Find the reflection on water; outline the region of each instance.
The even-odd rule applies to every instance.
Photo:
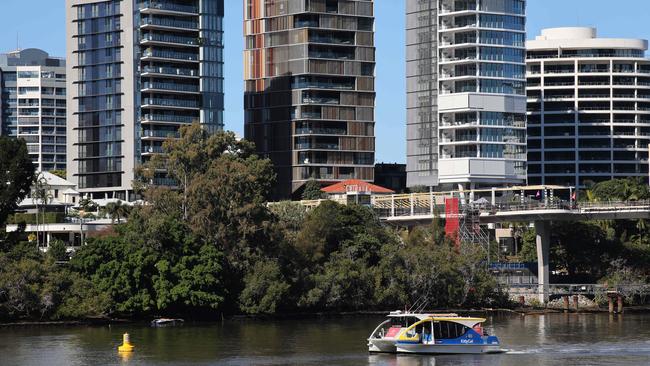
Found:
[[[367,354],[366,337],[382,319],[375,317],[357,317],[272,321],[230,321],[212,324],[189,324],[176,328],[150,328],[144,325],[85,328],[75,327],[45,328],[0,328],[0,365],[203,365],[366,365],[389,366],[429,366],[466,365],[486,366],[509,365],[631,365],[650,364],[650,315],[627,314],[623,316],[599,315],[554,314],[542,316],[491,316],[486,324],[487,331],[498,335],[508,353],[496,355],[456,355],[436,356]],[[123,332],[129,332],[137,350],[130,356],[120,356],[116,350]]]

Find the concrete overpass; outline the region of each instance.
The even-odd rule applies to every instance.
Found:
[[[513,223],[517,222],[533,223],[537,234],[538,277],[540,301],[546,303],[549,297],[549,262],[551,234],[549,225],[554,221],[622,220],[650,219],[650,201],[610,202],[579,202],[574,200],[573,189],[569,187],[535,186],[463,192],[428,193],[381,197],[376,197],[371,205],[385,223],[401,226],[415,226],[429,223],[435,218],[446,218],[445,199],[459,196],[462,201],[458,216],[467,215],[469,211],[473,212],[480,224]],[[495,193],[520,192],[507,199],[498,199]],[[554,192],[563,190],[569,191],[568,200],[563,199]],[[540,199],[533,199],[525,194],[531,191]],[[489,192],[489,199],[484,197],[476,199],[479,194]]]

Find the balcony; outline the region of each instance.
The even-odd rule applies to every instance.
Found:
[[[168,76],[184,78],[198,78],[199,74],[198,70],[186,68],[160,67],[150,66],[145,66],[142,70],[142,76],[158,76],[156,75]]]
[[[334,128],[297,128],[295,132],[296,135],[346,135],[347,133],[346,129]]]
[[[181,61],[198,62],[199,55],[197,53],[175,52],[176,51],[162,50],[155,49],[153,50],[149,49],[144,51],[142,55],[142,60],[157,59],[168,61]]]
[[[338,98],[330,97],[332,98],[326,97],[303,97],[302,99],[302,103],[305,104],[322,104],[333,105],[337,105],[339,104],[339,100]]]
[[[140,43],[143,45],[156,44],[163,44],[180,46],[197,47],[199,46],[199,38],[193,37],[186,37],[176,36],[168,34],[163,34],[156,33],[152,34],[145,34],[143,35]]]
[[[324,82],[300,81],[292,83],[292,89],[323,89],[346,90],[354,90],[355,87],[354,83],[350,83]]]
[[[342,37],[338,37],[334,35],[329,35],[313,34],[309,36],[309,42],[312,43],[333,44],[338,45],[354,45],[354,37],[348,37],[350,38]]]
[[[141,138],[145,139],[149,138],[166,139],[180,138],[180,133],[176,131],[154,130],[141,130],[141,135],[140,133]]]
[[[342,52],[324,51],[320,51],[310,50],[308,57],[311,58],[324,59],[347,60],[354,60],[355,58],[354,52]]]
[[[165,152],[163,147],[161,146],[144,146],[142,152],[144,154],[158,154],[163,153]]]
[[[159,82],[143,82],[142,87],[143,91],[163,91],[167,92],[190,93],[199,93],[199,86],[190,84],[167,83]]]
[[[163,114],[159,114],[153,113],[155,114],[144,114],[142,118],[142,123],[164,123],[183,124],[187,124],[195,122],[198,122],[199,118],[198,116],[183,116]]]
[[[140,10],[144,13],[183,13],[187,14],[198,15],[199,11],[197,6],[167,2],[155,1],[145,1],[140,4]]]
[[[321,150],[339,150],[341,146],[337,143],[296,143],[294,147],[298,150],[318,149]]]
[[[163,98],[144,98],[142,102],[142,108],[147,108],[162,107],[166,108],[191,109],[199,109],[200,107],[199,102],[195,100],[169,99]]]
[[[181,30],[194,31],[198,31],[199,22],[193,21],[179,20],[175,19],[155,18],[146,18],[141,20],[141,28],[145,29],[154,28],[165,28]]]
[[[474,127],[479,125],[479,122],[476,120],[471,121],[467,120],[469,121],[457,121],[453,122],[447,121],[443,121],[441,122],[439,127],[442,128],[463,128]]]

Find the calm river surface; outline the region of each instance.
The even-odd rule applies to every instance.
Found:
[[[271,321],[248,320],[155,329],[145,326],[8,328],[0,328],[0,365],[258,365],[376,365],[399,366],[490,365],[650,365],[650,315],[628,314],[621,316],[610,316],[606,314],[555,314],[540,316],[492,316],[486,324],[486,329],[500,337],[504,348],[512,350],[506,354],[475,356],[416,356],[368,355],[365,338],[383,318],[379,317],[356,317]],[[137,351],[128,359],[121,358],[116,351],[123,332],[129,332]]]

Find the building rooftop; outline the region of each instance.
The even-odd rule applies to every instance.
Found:
[[[361,180],[355,179],[350,179],[329,186],[321,189],[321,191],[330,194],[344,194],[348,192],[367,192],[377,194],[394,194],[395,192],[389,189],[370,183]]]
[[[48,172],[41,172],[40,175],[46,179],[48,185],[51,186],[63,186],[70,187],[74,189],[77,186],[73,183]]]
[[[557,28],[549,28],[541,30],[541,34],[533,40],[526,41],[526,49],[531,50],[556,49],[560,48],[567,49],[598,49],[602,48],[613,49],[633,49],[646,51],[648,48],[648,41],[641,39],[597,38],[597,29],[592,27],[561,27]]]
[[[64,67],[66,62],[65,58],[52,57],[46,52],[40,49],[34,48],[27,48],[29,49],[16,50],[0,54],[0,66],[41,66],[60,67]]]

